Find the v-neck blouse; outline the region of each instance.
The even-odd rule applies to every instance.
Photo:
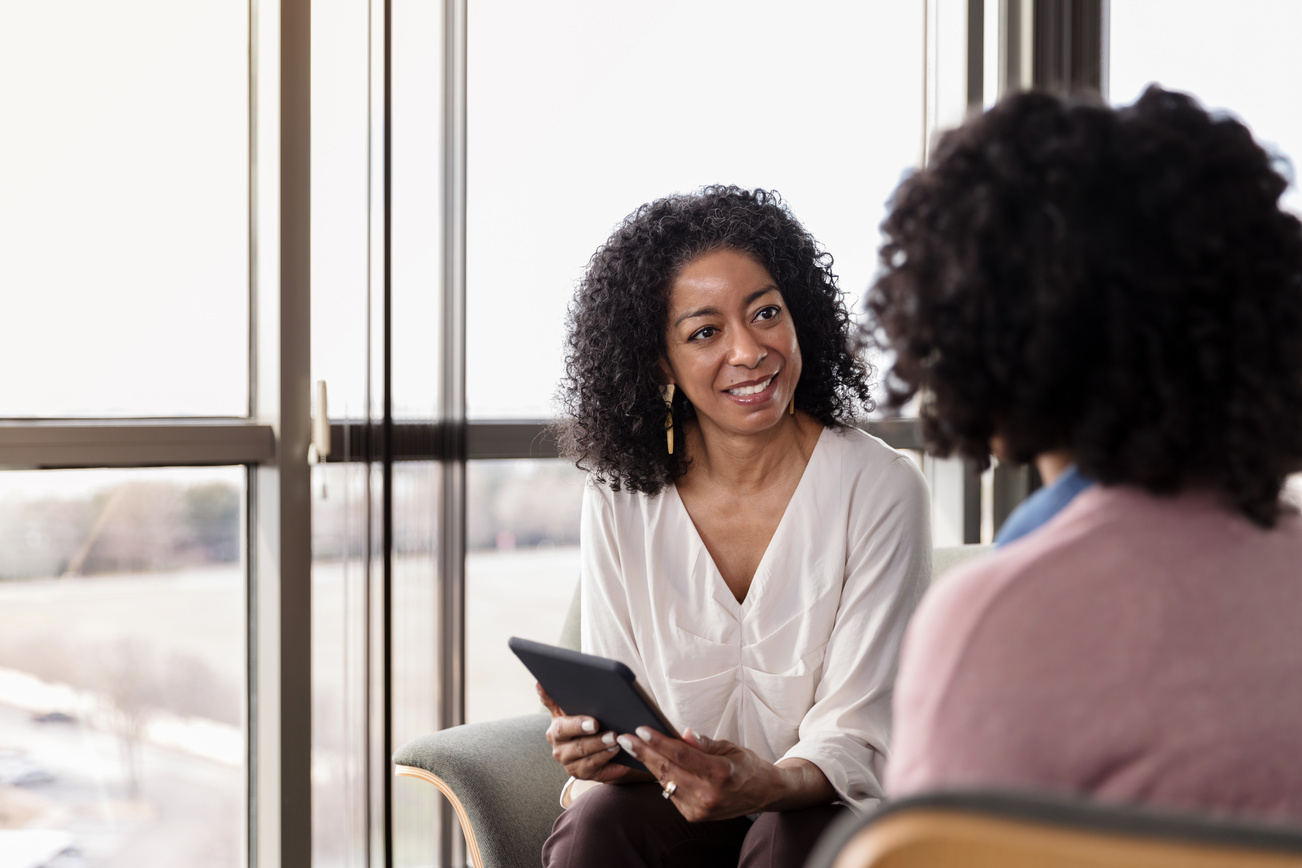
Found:
[[[880,780],[888,750],[891,695],[904,626],[929,582],[931,567],[929,499],[924,478],[910,460],[861,430],[823,431],[742,602],[736,600],[714,563],[675,488],[652,497],[589,482],[582,512],[582,648],[625,662],[675,725],[746,746],[768,761],[801,757],[820,767],[844,803],[865,811],[882,798]]]

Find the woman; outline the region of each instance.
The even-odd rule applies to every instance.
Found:
[[[990,449],[1004,462],[1035,462],[1051,493],[1013,542],[946,578],[927,596],[908,631],[897,689],[894,751],[887,783],[892,796],[935,787],[1028,788],[1298,821],[1302,812],[1302,523],[1280,496],[1287,475],[1302,468],[1302,227],[1278,203],[1289,182],[1239,121],[1206,112],[1188,97],[1154,87],[1125,109],[1038,93],[1016,94],[941,139],[929,164],[898,189],[885,227],[884,272],[867,299],[885,343],[894,351],[893,401],[921,392],[928,446],[985,462]]]
[[[543,852],[546,865],[799,865],[826,824],[847,804],[861,810],[877,803],[889,729],[889,709],[898,641],[930,575],[929,513],[925,484],[911,461],[846,423],[871,405],[864,366],[851,352],[850,323],[826,255],[773,193],[714,187],[644,205],[626,220],[591,260],[570,312],[562,446],[590,475],[581,525],[583,649],[628,664],[684,737],[598,731],[592,718],[567,716],[544,696],[555,717],[548,734],[554,754],[576,780],[609,784],[588,788],[563,812]],[[645,763],[653,777],[610,761],[622,748]]]

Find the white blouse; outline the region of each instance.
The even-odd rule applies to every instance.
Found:
[[[582,650],[622,661],[630,667],[674,726],[744,745],[770,762],[789,757],[806,759],[821,768],[842,801],[858,810],[870,810],[882,797],[881,778],[889,743],[892,689],[904,627],[930,581],[931,561],[929,500],[923,476],[909,459],[861,430],[823,431],[741,604],[727,587],[673,486],[652,497],[589,483],[582,514]]]

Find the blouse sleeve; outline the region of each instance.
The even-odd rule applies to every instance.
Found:
[[[800,723],[799,740],[783,757],[806,759],[819,767],[844,803],[860,811],[871,810],[883,797],[882,779],[889,748],[892,693],[905,626],[930,582],[932,549],[929,496],[924,478],[912,462],[901,455],[874,479],[859,477],[849,495],[845,576],[839,607],[824,657],[824,668],[812,706]]]
[[[589,481],[585,489],[581,517],[581,556],[580,627],[581,649],[586,652],[618,660],[629,666],[640,681],[646,683],[645,668],[636,645],[626,589],[622,577],[619,541],[619,528],[616,520],[612,492],[605,486]]]

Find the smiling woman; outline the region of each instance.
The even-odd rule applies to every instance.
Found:
[[[849,350],[850,316],[842,302],[830,255],[803,228],[775,193],[710,186],[697,195],[668,197],[639,207],[594,255],[569,312],[565,378],[559,395],[563,416],[559,432],[563,450],[600,481],[652,495],[687,472],[687,453],[667,454],[664,435],[663,366],[667,357],[671,282],[698,273],[685,268],[703,254],[723,251],[758,265],[777,288],[798,347],[800,370],[788,383],[796,391],[796,406],[826,426],[839,428],[853,421],[857,412],[872,410],[866,364]],[[680,443],[684,425],[696,419],[699,407],[679,388],[669,407]],[[694,306],[680,301],[677,318]]]
[[[765,267],[751,256],[726,248],[706,253],[684,266],[672,286],[663,370],[669,383],[676,385],[697,410],[700,425],[721,426],[720,435],[734,425],[739,433],[772,426],[776,420],[768,417],[795,403],[795,386],[801,374],[800,352],[794,329],[781,292]],[[699,410],[717,405],[716,412]]]
[[[594,255],[571,308],[561,439],[568,456],[590,472],[581,522],[582,647],[627,664],[684,737],[601,731],[592,717],[570,716],[543,694],[553,718],[548,734],[554,756],[573,777],[561,801],[569,805],[543,850],[546,865],[802,864],[818,835],[841,811],[870,809],[881,797],[879,778],[888,740],[890,687],[902,631],[930,576],[930,527],[925,483],[911,461],[850,425],[857,409],[870,407],[866,365],[852,353],[848,318],[828,256],[773,193],[712,186],[695,195],[669,197],[638,208]],[[611,761],[620,748],[641,758],[650,774]]]

